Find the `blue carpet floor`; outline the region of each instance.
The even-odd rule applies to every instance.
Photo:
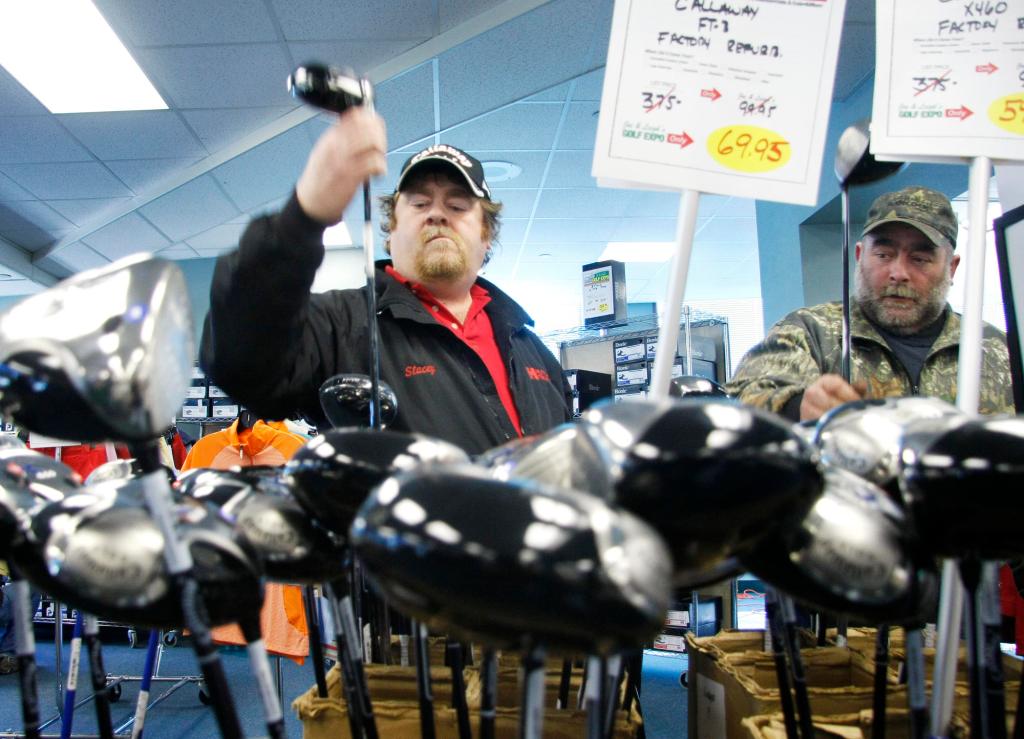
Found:
[[[646,650],[644,654],[641,693],[641,705],[643,710],[646,739],[685,739],[687,735],[687,693],[680,683],[680,674],[686,671],[688,666],[688,657],[684,654],[652,650]]]

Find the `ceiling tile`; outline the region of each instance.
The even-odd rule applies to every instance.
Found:
[[[535,189],[498,189],[492,186],[491,191],[492,199],[502,203],[503,207],[501,213],[502,219],[511,218],[528,218],[532,215],[534,204],[539,191]]]
[[[26,279],[16,279],[0,281],[0,296],[9,297],[26,296],[40,292],[44,289],[43,286]]]
[[[55,261],[59,264],[76,272],[108,265],[110,261],[99,254],[86,245],[80,242],[76,242],[66,246],[43,261]]]
[[[97,217],[105,211],[118,207],[122,207],[132,199],[130,198],[97,198],[88,199],[50,200],[47,204],[75,225],[80,227],[84,225],[90,220]]]
[[[112,160],[104,163],[110,170],[135,193],[144,194],[153,189],[161,182],[174,176],[179,172],[196,163],[198,159],[185,159],[173,158],[170,159]]]
[[[375,41],[357,40],[342,40],[311,42],[293,42],[286,44],[291,56],[297,65],[315,61],[343,68],[354,70],[361,75],[366,75],[374,69],[422,42],[424,37],[416,38],[384,38]]]
[[[447,127],[565,81],[587,70],[594,23],[594,3],[590,0],[555,0],[475,37],[439,55],[439,75],[444,94],[441,107],[441,125]]]
[[[0,171],[20,185],[42,199],[66,199],[131,196],[131,192],[103,166],[94,162],[67,162],[61,163],[14,164],[0,166]]]
[[[227,246],[222,248],[210,249],[193,249],[199,258],[215,258],[232,250],[235,246]]]
[[[600,102],[603,90],[604,68],[601,68],[583,75],[577,78],[575,90],[573,92],[573,101],[587,101]]]
[[[840,44],[839,58],[834,81],[833,100],[843,101],[851,94],[867,79],[873,79],[875,52],[875,27],[873,23],[856,23],[846,22],[843,27]],[[869,6],[874,3],[864,3]]]
[[[506,161],[517,165],[522,171],[512,179],[503,181],[497,186],[504,190],[511,189],[536,189],[541,185],[551,152],[545,151],[495,151],[491,146],[486,150],[478,150],[471,153],[482,161]]]
[[[238,245],[240,237],[247,224],[234,223],[217,226],[202,233],[188,239],[186,243],[198,252],[210,250],[223,250],[233,248]]]
[[[208,255],[201,255],[186,244],[175,244],[160,251],[159,256],[166,259],[182,260],[185,259],[194,259],[203,256],[210,256]]]
[[[613,236],[616,230],[619,219],[582,219],[578,220],[562,219],[535,219],[529,232],[528,243],[533,244],[566,244],[576,242],[593,242],[615,240]]]
[[[287,103],[290,99],[286,87],[286,80],[292,69],[287,55],[279,44],[237,44],[226,46],[203,46],[148,48],[138,50],[140,61],[150,74],[151,78],[170,96],[174,105],[183,108],[213,109],[231,107],[275,106]]]
[[[0,67],[0,116],[15,115],[41,115],[50,113],[45,106],[32,95],[12,76],[2,67]]]
[[[214,153],[237,141],[248,134],[293,110],[295,106],[270,107],[183,111],[182,115],[208,151]]]
[[[469,151],[486,149],[493,150],[549,150],[553,145],[563,106],[557,103],[521,103],[506,107],[450,129],[443,134],[444,142]]]
[[[7,201],[24,201],[37,199],[33,194],[22,188],[9,178],[0,173],[0,202]]]
[[[747,217],[731,218],[723,215],[719,215],[703,223],[696,236],[702,241],[743,242],[753,244],[757,243],[756,219]]]
[[[238,210],[224,195],[210,176],[203,176],[187,183],[140,208],[140,213],[167,236],[174,241],[180,241],[220,224],[238,215]]]
[[[601,217],[644,216],[666,217],[676,215],[679,207],[679,193],[601,188],[577,188],[555,189],[549,188],[544,190],[535,216],[542,218],[597,218]]]
[[[58,124],[53,116],[26,116],[0,117],[0,163],[22,163],[88,161],[92,160],[89,152],[80,145]]]
[[[207,154],[205,149],[174,111],[138,111],[70,114],[61,116],[61,123],[100,160],[175,158],[202,157]]]
[[[569,151],[563,152],[557,151],[552,154],[552,159],[545,185],[547,187],[594,187],[597,183],[590,173],[593,156],[592,151]]]
[[[382,117],[387,125],[388,149],[393,150],[434,133],[434,103],[433,64],[427,63],[379,84],[374,91],[376,112]]]
[[[439,0],[438,11],[440,23],[439,30],[444,32],[489,9],[502,4],[503,0]]]
[[[35,227],[44,231],[66,231],[73,228],[74,224],[43,202],[34,201],[17,203],[16,210],[11,207],[0,206],[0,230],[7,230],[13,228]]]
[[[138,46],[157,46],[265,41],[274,41],[277,37],[273,22],[264,2],[260,0],[222,0],[212,3],[207,0],[176,0],[170,3],[163,0],[137,0],[127,3],[116,0],[93,0],[103,15],[116,29],[124,40]]]
[[[597,133],[598,113],[598,104],[590,102],[570,103],[565,118],[560,130],[556,145],[558,149],[563,150],[570,149],[593,150]]]
[[[308,0],[298,4],[291,0],[271,0],[281,27],[288,41],[303,40],[348,39],[372,40],[402,38],[425,39],[437,32],[437,21],[433,2],[372,3],[352,2],[339,2],[335,0]]]
[[[136,213],[130,213],[82,238],[82,242],[112,261],[140,252],[155,252],[167,246],[172,242]]]
[[[506,251],[513,248],[517,249],[524,239],[529,223],[529,219],[519,218],[503,218],[502,222],[500,242],[506,247]]]
[[[289,194],[303,170],[310,149],[308,140],[301,130],[292,129],[215,168],[210,174],[220,183],[226,193],[241,210],[247,210],[268,201]]]
[[[569,94],[570,83],[560,83],[525,98],[522,102],[564,102]]]

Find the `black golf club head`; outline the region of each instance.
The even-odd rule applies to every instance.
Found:
[[[669,397],[728,397],[724,387],[715,381],[703,377],[692,375],[685,375],[678,377],[673,377],[670,382],[669,389]]]
[[[180,596],[164,562],[164,536],[145,508],[141,480],[133,478],[99,483],[42,508],[33,518],[32,531],[46,561],[43,572],[15,552],[15,561],[31,582],[60,600],[100,617],[155,628],[174,628],[183,625]],[[194,561],[195,575],[212,625],[237,621],[240,613],[258,612],[262,602],[261,573],[256,555],[248,542],[218,516],[213,506],[187,500],[175,506],[175,525],[180,539],[189,549]]]
[[[939,580],[934,558],[922,554],[912,537],[904,512],[885,491],[853,473],[837,467],[825,467],[825,489],[801,522],[787,529],[779,529],[739,558],[749,571],[807,605],[874,623],[910,624],[922,623],[933,615],[937,602]]]
[[[889,177],[907,166],[906,162],[877,161],[869,151],[870,139],[869,126],[871,121],[861,120],[848,127],[841,135],[838,142],[834,165],[835,174],[841,186],[845,187],[872,183]]]
[[[474,465],[423,468],[388,479],[372,493],[352,523],[352,545],[372,578],[398,609],[435,627],[495,645],[521,647],[527,639],[556,648],[602,653],[642,644],[662,627],[670,596],[671,558],[660,536],[642,520],[593,496],[524,480],[500,481]]]
[[[27,429],[58,438],[80,441],[143,441],[157,436],[175,415],[189,385],[192,366],[194,326],[191,319],[186,284],[180,268],[170,261],[137,255],[99,269],[82,272],[23,300],[0,315],[0,411]]]
[[[185,474],[179,482],[178,490],[182,495],[213,504],[219,511],[221,516],[244,535],[258,555],[266,575],[271,580],[296,583],[322,583],[343,575],[346,571],[347,559],[341,540],[314,524],[309,514],[291,497],[286,484],[270,472],[276,468],[223,470],[198,468]]]
[[[902,437],[906,428],[918,420],[958,416],[963,414],[954,406],[938,398],[912,397],[860,400],[838,406],[821,417],[815,427],[813,442],[819,449],[824,463],[845,469],[884,489],[896,500],[900,500],[898,485]]]
[[[288,91],[295,97],[310,105],[332,112],[341,113],[350,108],[364,105],[364,93],[361,81],[351,70],[341,69],[316,62],[311,62],[296,68],[287,81]]]
[[[12,549],[22,545],[31,528],[32,518],[38,510],[50,503],[62,500],[78,491],[82,483],[80,476],[64,464],[38,452],[25,449],[0,449],[0,559],[5,558]]]
[[[559,489],[571,489],[589,493],[605,500],[613,500],[614,493],[610,459],[590,427],[581,424],[567,423],[547,432],[530,438],[516,439],[486,452],[476,460],[477,464],[489,470],[493,478],[500,480],[530,479]]]
[[[599,402],[581,417],[611,449],[615,479],[615,502],[653,525],[669,542],[677,570],[677,586],[702,581],[703,573],[718,570],[725,559],[737,556],[775,528],[802,518],[824,485],[813,448],[775,415],[725,399],[715,398],[687,398],[623,403]]]
[[[1020,493],[1024,477],[1024,417],[997,416],[977,419],[962,417],[941,418],[912,424],[904,436],[900,487],[915,530],[926,548],[937,556],[1001,560],[1024,554],[1024,538],[1014,520],[1024,512],[1024,500]]]
[[[443,464],[469,461],[468,456],[459,448],[447,442],[422,435],[389,431],[377,431],[366,429],[336,429],[320,434],[297,451],[284,467],[284,480],[301,506],[321,525],[334,534],[345,538],[356,512],[374,487],[393,474],[427,464]]]
[[[319,395],[321,407],[333,428],[357,427],[370,428],[370,402],[372,394],[372,383],[368,376],[357,374],[339,374],[328,379],[320,386]],[[397,398],[392,388],[385,383],[381,382],[378,389],[380,412],[380,428],[384,428],[394,420],[398,410]]]

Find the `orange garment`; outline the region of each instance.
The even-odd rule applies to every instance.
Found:
[[[190,451],[181,468],[182,472],[198,467],[226,469],[236,466],[281,465],[306,443],[307,439],[289,431],[283,422],[270,422],[256,421],[252,428],[239,431],[237,418],[228,428],[207,435],[199,439]],[[300,586],[268,583],[265,588],[264,602],[260,614],[261,632],[268,652],[288,657],[301,664],[309,651],[308,632]],[[242,645],[246,643],[238,626],[233,624],[214,628],[211,636],[216,643]]]

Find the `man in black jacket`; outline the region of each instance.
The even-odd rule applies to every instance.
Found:
[[[382,379],[396,391],[399,413],[389,429],[416,431],[450,441],[476,454],[513,438],[546,430],[569,419],[568,388],[557,361],[530,329],[533,321],[514,301],[477,274],[488,257],[499,226],[500,203],[492,202],[480,162],[454,147],[437,145],[418,153],[405,162],[394,194],[382,199],[391,261],[378,262],[376,276]],[[294,194],[281,212],[254,220],[245,231],[238,250],[218,258],[201,348],[201,363],[217,386],[264,418],[299,416],[322,422],[318,387],[335,373],[368,373],[368,328],[365,289],[309,293],[323,255],[322,230],[338,220],[364,179],[384,172],[386,145],[382,120],[358,107],[343,114],[315,145]]]

